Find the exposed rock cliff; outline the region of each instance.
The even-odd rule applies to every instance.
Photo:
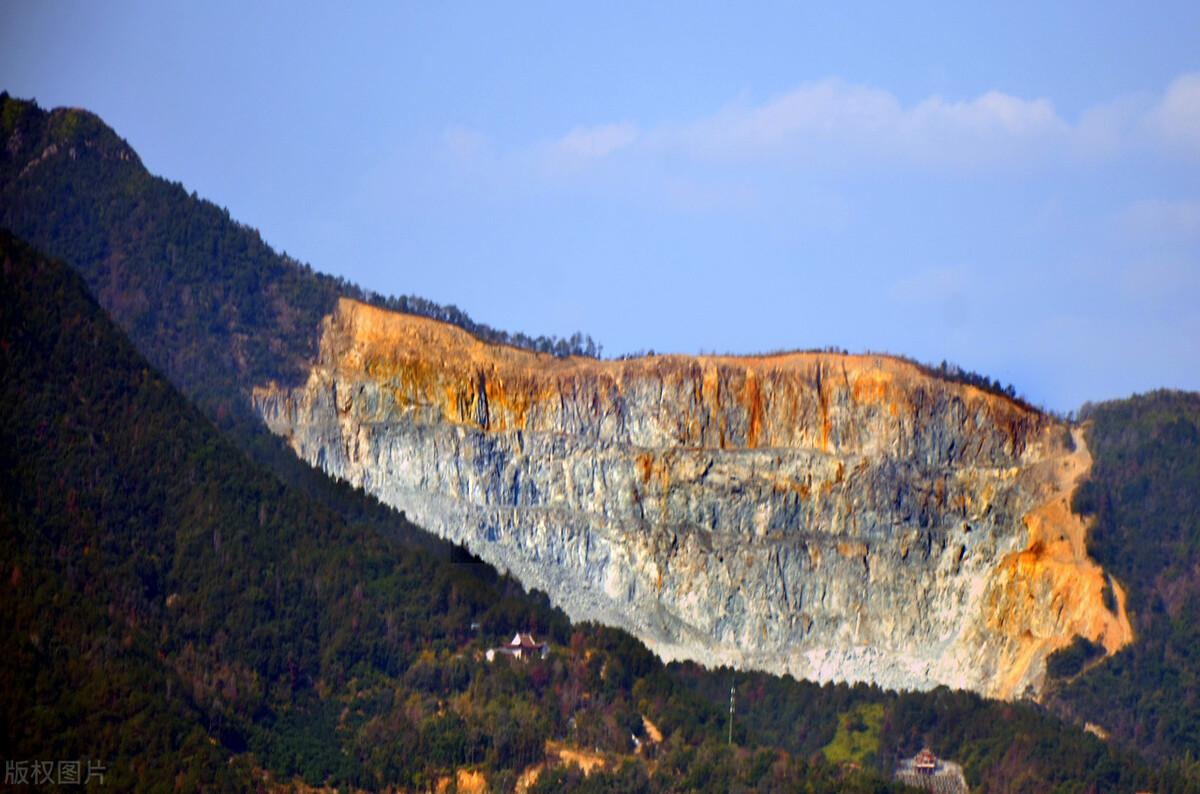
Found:
[[[870,681],[900,689],[946,684],[1008,698],[1039,689],[1046,655],[1080,633],[1113,651],[1132,639],[1121,590],[1085,553],[1085,525],[1069,510],[1069,495],[1091,463],[1081,434],[1001,397],[935,378],[906,362],[882,356],[795,354],[761,357],[660,356],[626,361],[563,359],[485,344],[451,326],[343,300],[324,325],[320,356],[304,387],[289,391],[270,386],[255,391],[256,406],[272,430],[287,437],[300,457],[406,511],[411,518],[550,594],[573,618],[598,620],[630,629],[663,656],[759,668],[820,680]]]

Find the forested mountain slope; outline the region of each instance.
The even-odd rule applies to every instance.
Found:
[[[1127,596],[1138,640],[1104,664],[1092,665],[1086,646],[1064,656],[1060,671],[1062,681],[1051,701],[1069,714],[1098,723],[1115,736],[1126,739],[1160,757],[1200,756],[1200,393],[1162,391],[1085,408],[1086,434],[1096,460],[1089,479],[1076,493],[1075,511],[1095,517],[1088,544],[1092,555],[1130,588]]]

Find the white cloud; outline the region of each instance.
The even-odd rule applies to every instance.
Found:
[[[895,156],[932,165],[947,165],[966,168],[1030,162],[1061,148],[1070,128],[1047,99],[1028,100],[991,90],[973,100],[952,102],[937,96],[929,98],[902,112],[897,120],[893,135],[901,142]]]
[[[891,163],[963,169],[1024,166],[1079,158],[1108,157],[1133,148],[1163,149],[1200,155],[1200,73],[1178,77],[1160,97],[1120,97],[1084,111],[1074,123],[1064,118],[1048,98],[1028,99],[993,90],[970,99],[952,100],[934,95],[907,106],[887,90],[832,79],[810,82],[762,103],[736,103],[703,118],[644,129],[629,121],[578,128],[537,148],[557,164],[594,162],[634,153],[682,155],[697,161],[793,161],[815,163]]]
[[[587,127],[577,127],[552,144],[552,155],[577,160],[591,160],[602,159],[632,144],[639,137],[636,125],[626,122]]]
[[[737,104],[691,122],[643,130],[628,122],[575,129],[545,147],[555,157],[566,155],[576,159],[601,159],[622,151],[683,153],[697,160],[790,159],[828,161],[830,157],[964,164],[991,162],[1061,137],[1070,129],[1047,99],[1027,100],[993,91],[968,101],[949,101],[935,95],[907,108],[888,91],[832,79],[803,84],[794,90],[759,105]]]
[[[1200,74],[1188,74],[1180,77],[1171,83],[1162,99],[1152,111],[1148,120],[1151,127],[1166,143],[1192,156],[1200,157]]]
[[[1084,111],[1072,129],[1071,140],[1075,153],[1092,158],[1112,157],[1134,142],[1148,137],[1144,128],[1146,119],[1155,100],[1148,95],[1133,95],[1121,97],[1092,107]]]
[[[875,137],[893,127],[901,111],[896,99],[882,90],[844,84],[834,79],[804,85],[793,91],[759,106],[732,106],[712,116],[681,127],[662,129],[653,138],[656,147],[664,148],[681,145],[696,155],[752,156],[776,153],[802,142],[832,142],[848,134],[857,139]]]
[[[561,135],[505,149],[472,128],[452,127],[443,132],[442,151],[458,174],[475,179],[504,196],[514,191],[571,190],[689,211],[711,212],[757,208],[766,214],[774,204],[793,216],[812,213],[803,190],[849,174],[926,173],[969,177],[1050,170],[1067,179],[1064,168],[1094,168],[1102,163],[1193,165],[1192,152],[1200,156],[1200,74],[1180,76],[1157,94],[1124,95],[1095,105],[1068,119],[1049,98],[1025,98],[994,90],[961,100],[935,95],[906,103],[882,88],[829,79],[804,83],[792,90],[758,103],[741,99],[709,114],[671,123],[641,124],[631,119],[575,127]],[[1194,207],[1145,206],[1117,219],[1127,228],[1192,229]],[[829,229],[845,225],[829,221]]]

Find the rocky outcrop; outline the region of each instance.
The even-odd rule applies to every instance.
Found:
[[[1069,495],[1091,464],[1081,433],[1002,397],[931,376],[913,364],[888,357],[799,353],[757,357],[658,356],[622,361],[559,358],[483,343],[452,326],[342,300],[324,325],[319,358],[302,388],[262,387],[253,398],[270,429],[286,437],[300,457],[406,511],[411,518],[541,589],[575,619],[595,619],[631,630],[664,657],[757,668],[818,680],[868,681],[895,688],[962,687],[1003,698],[1037,691],[1047,655],[1080,633],[1113,651],[1132,639],[1121,590],[1085,553],[1085,524],[1069,510]]]

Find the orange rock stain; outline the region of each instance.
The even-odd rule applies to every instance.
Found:
[[[329,322],[334,332],[324,335],[322,357],[352,379],[365,376],[389,389],[397,405],[437,409],[446,421],[480,427],[489,432],[556,428],[568,408],[590,412],[596,421],[618,411],[614,402],[640,383],[658,383],[665,397],[676,396],[654,417],[678,446],[690,448],[743,449],[808,446],[830,453],[847,443],[845,411],[832,405],[835,392],[857,406],[885,405],[891,418],[912,414],[912,393],[927,388],[933,379],[913,363],[886,356],[799,352],[757,356],[700,356],[664,355],[611,362],[577,357],[563,358],[484,342],[451,325],[342,299]],[[942,383],[968,404],[970,415],[984,414],[1015,443],[1038,427],[1039,416],[1005,398],[961,384]]]
[[[762,395],[759,381],[752,370],[747,370],[743,394],[743,399],[748,415],[748,425],[746,447],[753,449],[759,445],[759,438],[762,427]]]
[[[1110,655],[1134,640],[1133,632],[1125,606],[1125,593],[1118,583],[1112,581],[1116,610],[1111,612],[1105,607],[1103,592],[1110,579],[1086,551],[1087,522],[1070,510],[1070,497],[1091,466],[1091,458],[1081,432],[1075,431],[1075,451],[1061,456],[1062,466],[1054,458],[1042,465],[1051,485],[1048,498],[1023,517],[1029,540],[1026,547],[1003,558],[997,567],[987,602],[987,626],[1011,639],[1005,673],[997,696],[1011,699],[1028,680],[1033,665],[1047,655],[1069,644],[1075,636],[1082,636],[1103,646]]]

